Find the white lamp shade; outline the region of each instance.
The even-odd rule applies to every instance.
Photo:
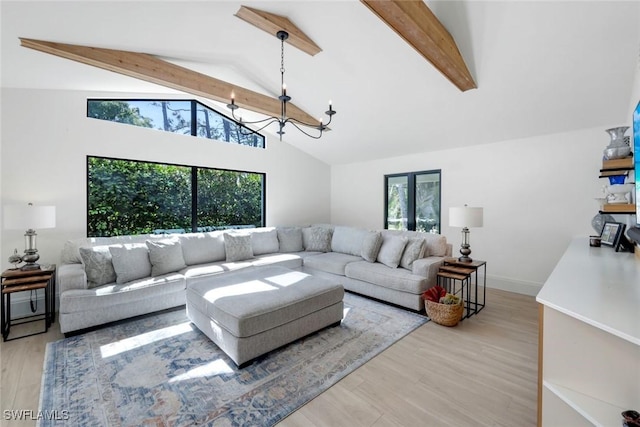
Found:
[[[5,206],[4,211],[4,229],[22,229],[20,230],[35,229],[54,228],[56,224],[56,210],[55,206],[36,206],[28,203],[24,205]]]
[[[449,225],[453,227],[483,227],[483,207],[471,207],[465,206],[463,207],[451,207],[449,210]]]

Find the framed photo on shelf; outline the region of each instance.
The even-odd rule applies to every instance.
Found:
[[[613,247],[618,248],[622,234],[626,225],[621,223],[615,222],[605,222],[602,230],[601,237],[601,244],[604,245]]]

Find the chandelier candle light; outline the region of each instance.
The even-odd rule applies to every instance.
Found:
[[[257,132],[274,123],[278,123],[279,128],[277,132],[281,140],[285,133],[284,128],[287,123],[289,123],[306,135],[315,139],[319,139],[330,124],[333,116],[337,113],[332,107],[331,101],[329,101],[329,108],[325,113],[329,118],[325,125],[320,118],[319,124],[306,123],[287,116],[286,110],[287,104],[292,98],[287,95],[286,86],[284,79],[284,42],[290,35],[285,31],[281,30],[277,32],[276,37],[281,40],[281,66],[280,70],[281,76],[281,94],[278,98],[281,104],[281,109],[280,116],[274,116],[261,120],[250,122],[243,122],[242,117],[236,117],[235,112],[239,107],[235,104],[234,93],[231,94],[231,103],[226,105],[231,111],[233,119],[243,125],[252,124],[265,124],[255,131]],[[316,129],[319,133],[314,135],[304,130],[300,126]]]
[[[472,262],[473,260],[469,256],[471,252],[469,241],[469,227],[483,227],[483,207],[469,207],[466,205],[463,207],[451,207],[449,211],[449,225],[452,227],[462,227],[462,242],[460,252],[462,256],[458,260],[461,262]]]
[[[25,239],[25,255],[20,258],[26,263],[20,270],[36,270],[41,267],[36,262],[40,258],[36,245],[36,241],[37,235],[34,229],[54,228],[56,224],[56,211],[55,206],[34,206],[31,202],[26,205],[8,206],[4,207],[4,229],[27,229],[24,235]]]

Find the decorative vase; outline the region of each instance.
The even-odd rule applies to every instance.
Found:
[[[607,198],[607,202],[611,204],[616,204],[631,203],[631,198],[630,194],[635,188],[635,184],[631,183],[626,184],[608,185],[604,187],[604,192]],[[627,199],[627,194],[630,196]]]
[[[621,127],[611,128],[606,130],[611,139],[610,143],[604,151],[604,157],[609,160],[627,157],[631,153],[631,148],[629,144],[629,138],[625,138],[624,133],[630,128],[627,126],[623,126]]]

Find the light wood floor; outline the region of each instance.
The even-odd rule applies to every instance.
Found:
[[[278,427],[363,426],[530,426],[536,425],[538,311],[534,297],[487,289],[487,307],[480,313],[452,328],[448,328],[430,322],[411,333],[281,422]],[[62,338],[56,323],[48,333],[0,344],[0,361],[2,372],[0,387],[0,426],[34,426],[36,421],[8,421],[4,410],[21,409],[37,411],[45,343]]]

